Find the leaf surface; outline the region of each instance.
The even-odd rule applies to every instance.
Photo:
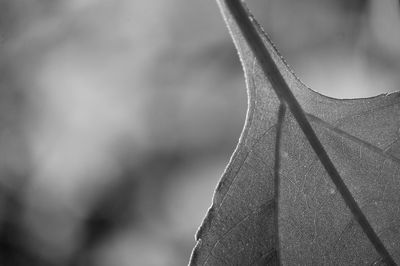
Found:
[[[381,95],[374,98],[341,100],[323,96],[306,87],[293,73],[284,61],[270,40],[246,9],[246,14],[272,60],[266,71],[265,63],[246,39],[237,19],[228,7],[229,0],[217,0],[239,54],[245,74],[248,94],[248,108],[246,122],[237,147],[215,191],[213,203],[196,236],[197,242],[190,261],[191,265],[367,265],[400,264],[400,94]],[[304,133],[290,102],[280,92],[277,76],[281,77],[300,106],[323,148],[352,198],[383,247],[389,259],[385,258],[360,221],[344,199],[342,190],[333,182],[320,153],[316,153],[309,139]],[[277,68],[278,74],[272,69]]]

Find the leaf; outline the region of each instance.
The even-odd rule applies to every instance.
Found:
[[[239,54],[245,73],[249,101],[246,122],[237,147],[215,191],[213,203],[196,235],[197,242],[191,257],[191,265],[388,265],[400,262],[400,93],[361,99],[340,100],[326,97],[307,88],[293,73],[251,15],[237,0],[217,0]]]

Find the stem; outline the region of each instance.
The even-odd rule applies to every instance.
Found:
[[[285,102],[302,130],[311,146],[333,182],[340,193],[351,212],[362,228],[364,232],[384,261],[389,265],[396,265],[393,259],[372,227],[348,189],[317,136],[306,117],[305,113],[291,91],[275,64],[272,58],[249,18],[248,12],[243,6],[240,0],[223,0],[234,18],[247,42],[253,52],[265,75],[270,79],[273,89],[278,96],[281,102]]]

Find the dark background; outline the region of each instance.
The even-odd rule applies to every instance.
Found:
[[[194,244],[194,235],[210,204],[213,191],[234,149],[244,122],[247,102],[243,75],[237,55],[214,0],[161,0],[157,1],[107,0],[0,0],[0,265],[97,265],[101,266],[162,265],[186,265]],[[343,98],[364,97],[397,90],[400,83],[400,21],[398,0],[249,0],[248,4],[300,78],[311,88],[329,96]]]

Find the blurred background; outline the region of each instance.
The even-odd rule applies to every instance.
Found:
[[[214,0],[131,1],[126,0],[0,0],[0,265],[88,265],[111,266],[152,265],[186,265],[195,242],[194,235],[211,203],[213,191],[234,149],[244,122],[247,102],[243,74],[230,37]],[[400,9],[398,0],[248,0],[248,5],[298,75],[308,86],[326,95],[340,98],[365,97],[400,89]]]

